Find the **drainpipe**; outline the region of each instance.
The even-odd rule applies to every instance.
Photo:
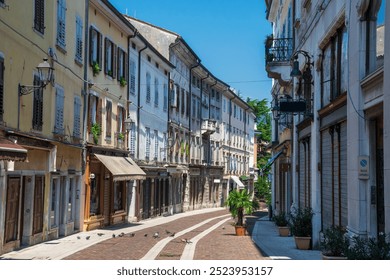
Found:
[[[167,87],[168,92],[167,101],[168,102],[167,106],[167,135],[166,133],[167,140],[166,138],[167,144],[167,148],[165,152],[166,154],[166,160],[169,164],[171,163],[170,152],[171,147],[169,141],[168,142],[170,131],[170,112],[171,104],[170,106],[171,98],[171,93],[170,86],[171,74],[172,73],[168,72],[168,82]]]
[[[147,50],[147,45],[145,45],[145,47],[139,50],[138,55],[138,87],[137,100],[138,98],[137,105],[137,157],[139,160],[139,150],[140,142],[139,144],[140,126],[140,108],[141,110],[140,102],[140,98],[141,92],[140,92],[141,70],[141,54],[146,48]]]
[[[88,99],[89,95],[88,88],[88,64],[87,59],[88,61],[89,35],[89,0],[85,0],[85,7],[84,40],[85,41],[84,48],[84,65],[83,69],[84,73],[83,80],[84,80],[83,85],[84,96],[83,117],[83,140],[85,141],[87,134],[87,118],[89,109],[88,104]],[[86,144],[87,143],[83,142],[82,157],[82,173],[84,176],[86,165]]]
[[[192,70],[200,65],[200,60],[198,59],[196,64],[190,68],[190,75],[189,86],[190,98],[189,103],[190,101],[189,110],[190,108],[189,124],[189,128],[190,136],[191,138],[192,118],[191,112],[192,106]],[[191,144],[191,141],[190,142]]]

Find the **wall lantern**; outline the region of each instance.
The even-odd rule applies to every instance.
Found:
[[[135,123],[134,120],[131,119],[130,116],[124,121],[125,125],[126,132],[127,130],[128,132],[131,131]]]
[[[54,68],[49,63],[47,58],[44,58],[42,63],[41,61],[37,67],[40,83],[42,84],[38,85],[20,85],[19,83],[19,96],[31,94],[34,90],[38,89],[42,89],[44,88],[52,81]]]

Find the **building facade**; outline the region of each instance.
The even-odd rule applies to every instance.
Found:
[[[321,231],[333,225],[345,227],[350,235],[376,237],[388,227],[386,222],[385,149],[383,143],[385,96],[383,89],[385,41],[384,37],[386,13],[385,1],[354,1],[347,3],[336,1],[287,1],[282,4],[278,1],[266,1],[268,9],[268,18],[273,24],[273,36],[266,41],[266,69],[270,77],[274,78],[273,95],[274,120],[273,133],[273,207],[278,211],[288,211],[292,205],[298,207],[311,207],[315,213],[313,220],[313,246],[318,245]]]

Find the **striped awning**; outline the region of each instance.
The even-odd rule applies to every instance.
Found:
[[[0,160],[13,161],[26,161],[27,159],[27,149],[26,149],[10,140],[5,138],[0,138]]]
[[[108,169],[113,176],[113,180],[116,181],[139,180],[146,179],[146,174],[130,157],[114,156],[109,156],[105,155],[95,154],[96,158]]]

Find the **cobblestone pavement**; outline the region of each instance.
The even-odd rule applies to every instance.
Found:
[[[232,225],[233,221],[230,217],[229,211],[225,209],[209,213],[204,213],[181,218],[173,221],[140,230],[130,227],[123,227],[123,236],[116,236],[100,242],[66,257],[65,260],[137,260],[142,258],[150,251],[156,250],[154,246],[160,241],[164,240],[168,242],[162,250],[157,252],[156,260],[180,260],[186,245],[196,247],[189,249],[195,250],[193,258],[197,260],[246,260],[269,259],[263,255],[251,238],[250,234],[254,224],[257,219],[266,213],[259,211],[247,217],[248,231],[247,235],[242,237],[236,236]],[[224,220],[223,224],[212,230],[203,237],[196,243],[192,244],[191,240],[214,225]],[[156,238],[152,237],[157,231],[159,236]],[[176,236],[171,236],[174,232]],[[169,241],[164,239],[169,237]]]

